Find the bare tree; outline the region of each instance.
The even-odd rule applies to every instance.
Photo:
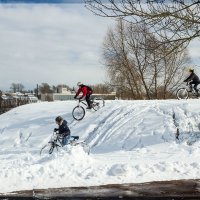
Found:
[[[72,90],[72,88],[65,84],[60,84],[56,86],[58,87],[56,88],[60,87],[67,88],[67,90]]]
[[[49,93],[53,93],[53,91],[48,83],[41,83],[43,84],[39,86],[39,90],[41,94]]]
[[[145,23],[149,30],[150,29],[154,32],[162,43],[172,43],[173,47],[177,48],[182,45],[187,46],[192,39],[200,37],[200,14],[200,0],[183,1],[185,0],[164,0],[160,1],[150,0],[145,0],[141,1],[137,0],[108,0],[104,1],[100,0],[85,0],[86,6],[87,8],[97,15],[105,17],[122,18],[133,23],[137,23],[141,24]],[[177,42],[175,47],[173,42]],[[170,51],[173,51],[172,47]]]
[[[91,86],[93,90],[94,93],[101,94],[107,94],[111,92],[112,91],[110,87],[108,86],[110,85],[104,84],[97,84],[93,86]]]
[[[24,88],[23,84],[19,83],[12,83],[10,88],[14,93],[18,92],[22,92]]]
[[[168,54],[173,46],[166,44],[161,45],[159,40],[155,36],[146,26],[145,24],[141,25],[137,25],[130,23],[125,23],[121,20],[119,20],[115,28],[109,30],[105,39],[103,47],[103,54],[108,74],[110,78],[111,84],[116,85],[121,97],[127,96],[127,98],[139,99],[168,98],[180,84],[183,73],[183,69],[188,57],[185,49],[180,46],[174,54]]]
[[[129,52],[127,48],[127,40],[126,33],[124,25],[121,20],[120,20],[117,25],[115,29],[116,30],[109,30],[106,38],[104,42],[104,48],[103,53],[107,68],[108,74],[111,80],[112,84],[117,85],[120,92],[121,97],[125,90],[126,92],[124,93],[130,93],[133,99],[134,98],[141,98],[142,96],[141,84],[140,83],[141,81],[137,75],[134,69],[134,63],[130,61],[129,56]]]

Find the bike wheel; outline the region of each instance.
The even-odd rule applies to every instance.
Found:
[[[101,97],[95,97],[93,101],[93,109],[96,111],[103,107],[104,105],[105,107],[105,102],[103,98]]]
[[[51,146],[49,150],[49,154],[52,154],[54,149],[54,146]]]
[[[179,90],[178,88],[176,95],[179,100],[182,99],[188,99],[189,94],[188,93],[187,89],[185,88],[180,88]]]
[[[81,106],[77,106],[73,109],[72,114],[72,115],[75,120],[79,120],[78,121],[83,119],[85,115],[85,109]]]

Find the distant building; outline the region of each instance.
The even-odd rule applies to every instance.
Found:
[[[41,94],[41,100],[44,101],[61,101],[74,100],[75,92],[73,91],[68,90],[68,89],[63,87],[59,87],[57,91],[59,93],[51,93]],[[105,100],[107,99],[111,100],[115,100],[116,94],[117,93],[113,92],[109,94],[92,94],[93,97],[100,96],[104,98]]]
[[[15,101],[19,100],[23,101],[27,101],[27,103],[34,103],[38,102],[38,98],[31,93],[27,93],[23,94],[25,93],[15,92],[17,93],[2,94],[2,96],[1,96],[3,100],[11,100]]]
[[[18,100],[22,100],[23,102],[23,100],[28,102],[29,103],[34,103],[38,102],[38,98],[31,93],[24,93],[24,94],[19,92],[15,92],[17,93],[12,94],[12,97],[17,100],[18,98]]]
[[[66,88],[64,87],[58,87],[57,92],[58,93],[49,93],[41,94],[41,101],[61,101],[70,100],[74,99],[75,94],[76,93],[72,92]]]
[[[38,98],[32,94],[28,94],[27,97],[28,95],[28,99],[29,103],[34,103],[38,102]]]
[[[57,91],[59,92],[57,93],[70,94],[71,94],[71,90],[70,92],[67,88],[63,87],[58,87]]]

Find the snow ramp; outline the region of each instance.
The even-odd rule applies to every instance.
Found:
[[[76,126],[72,128],[73,132],[79,134],[81,130],[81,134],[84,139],[91,147],[93,153],[102,153],[122,150],[126,151],[130,151],[137,148],[143,148],[147,146],[151,146],[164,143],[177,142],[186,142],[189,144],[197,141],[200,134],[200,104],[199,100],[189,100],[185,101],[175,100],[153,100],[151,101],[107,101],[105,107],[97,112],[92,114],[90,113],[80,122]],[[177,128],[179,132],[177,136]]]

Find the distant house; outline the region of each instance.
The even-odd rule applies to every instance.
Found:
[[[18,92],[14,93],[4,94],[1,95],[2,100],[9,100],[16,101],[20,100],[23,101],[27,101],[27,103],[34,103],[38,102],[38,98],[31,93],[25,93],[25,94]]]
[[[25,93],[15,92],[17,93],[13,93],[12,96],[14,99],[23,101],[27,101],[27,103],[34,103],[38,102],[38,98],[35,96],[33,95],[35,94],[29,93]]]
[[[13,99],[13,97],[9,95],[9,96],[4,94],[1,96],[2,100],[6,100]]]
[[[29,103],[34,103],[38,102],[38,98],[32,94],[27,94],[28,99]]]

